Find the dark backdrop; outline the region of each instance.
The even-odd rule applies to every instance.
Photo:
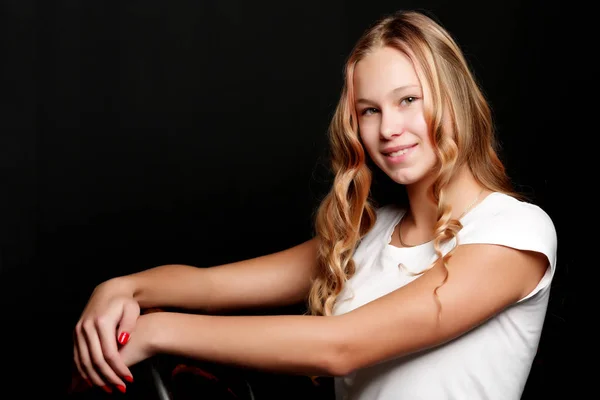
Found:
[[[573,76],[562,73],[573,62],[558,55],[567,43],[562,26],[563,6],[557,2],[507,0],[502,2],[384,1],[351,2],[338,0],[293,2],[195,1],[1,1],[2,101],[0,128],[1,224],[0,280],[5,323],[2,330],[5,355],[10,356],[8,386],[60,395],[69,380],[72,329],[93,287],[108,278],[168,263],[183,263],[204,267],[261,255],[294,245],[311,237],[313,212],[328,186],[326,129],[340,92],[343,63],[357,37],[377,17],[400,8],[418,7],[433,12],[457,38],[492,104],[502,148],[501,155],[518,188],[546,210],[555,221],[559,237],[558,269],[541,345],[526,390],[526,399],[543,398],[566,391],[567,326],[571,301],[569,281],[575,263],[574,240],[569,234],[572,221],[563,209],[574,206],[558,178],[576,156],[550,137],[574,128],[575,105],[565,94],[576,89]],[[570,25],[568,33],[577,35],[577,26]]]

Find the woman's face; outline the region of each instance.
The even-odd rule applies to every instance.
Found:
[[[356,64],[353,81],[360,136],[367,152],[376,165],[394,181],[401,184],[409,185],[419,181],[433,170],[437,163],[437,158],[430,140],[429,131],[424,117],[423,100],[423,90],[411,60],[404,53],[389,47],[381,47],[370,53]]]

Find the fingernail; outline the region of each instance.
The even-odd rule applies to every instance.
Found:
[[[112,389],[109,387],[105,385],[106,386],[102,386],[102,389],[108,393],[112,393]]]
[[[125,345],[128,341],[130,337],[130,334],[126,332],[122,332],[119,336],[118,341],[121,345]]]
[[[124,378],[127,382],[132,383],[134,381],[132,376],[125,376]]]
[[[85,380],[90,387],[93,387],[93,384],[90,379],[86,378],[85,379]]]
[[[126,389],[125,386],[121,385],[118,385],[116,386],[119,391],[123,393],[126,393]]]

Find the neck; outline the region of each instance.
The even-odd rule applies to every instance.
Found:
[[[410,210],[406,217],[406,223],[413,226],[423,232],[432,232],[435,226],[437,219],[437,205],[433,198],[431,189],[434,178],[433,176],[414,184],[407,186],[407,191]],[[485,197],[485,189],[483,194],[482,191],[483,188],[475,179],[467,165],[463,165],[444,190],[446,202],[452,207],[452,218],[459,218],[463,212],[471,206],[476,199],[478,202]]]

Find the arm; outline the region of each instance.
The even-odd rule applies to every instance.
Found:
[[[115,279],[111,284],[126,287],[138,302],[142,308],[159,307],[171,307],[202,310],[206,312],[214,312],[242,308],[290,305],[304,300],[310,287],[310,283],[316,267],[317,251],[317,239],[312,239],[289,249],[272,254],[233,263],[207,268],[200,268],[183,265],[165,265]]]
[[[228,309],[283,305],[296,303],[306,298],[316,266],[317,250],[317,240],[313,239],[281,252],[244,261],[208,268],[199,268],[181,265],[166,265],[109,280],[96,287],[75,327],[74,338],[74,361],[81,376],[94,384],[108,389],[107,383],[113,384],[120,390],[125,390],[125,380],[131,380],[131,373],[119,355],[117,339],[124,349],[132,347],[127,341],[140,335],[139,323],[146,320],[145,316],[139,318],[140,308],[163,307],[198,309],[210,312]]]
[[[344,315],[329,317],[295,316],[203,316],[170,313],[158,313],[155,320],[150,322],[150,346],[154,352],[175,354],[194,358],[269,370],[318,375],[344,375],[356,369],[443,343],[468,331],[519,299],[533,289],[543,275],[548,264],[547,258],[539,253],[524,252],[497,245],[465,245],[458,248],[449,262],[449,279],[438,292],[442,307],[442,318],[438,324],[438,308],[432,293],[446,275],[441,265],[437,265],[417,279],[393,292]],[[402,331],[402,335],[389,334]],[[131,358],[127,363],[136,363]]]

